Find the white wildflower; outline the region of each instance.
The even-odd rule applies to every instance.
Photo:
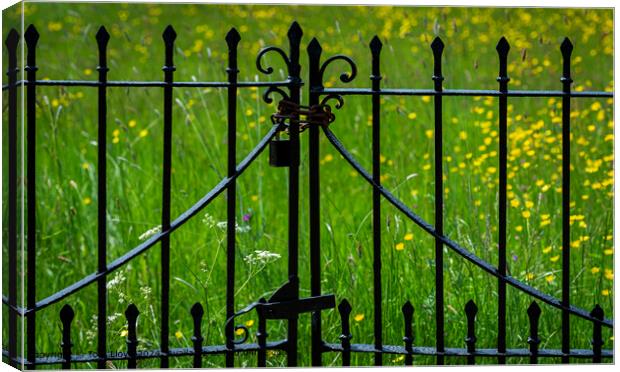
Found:
[[[239,233],[247,233],[251,230],[251,226],[249,225],[244,225],[240,226],[239,224],[235,223],[235,231]],[[227,229],[227,221],[221,221],[216,224],[217,227],[223,230]]]
[[[154,235],[161,232],[161,225],[160,225],[148,230],[141,235],[140,235],[138,239],[141,240],[145,240]]]
[[[145,298],[149,297],[152,292],[152,289],[148,286],[142,286],[141,288],[140,286],[140,291],[143,297]]]
[[[207,212],[202,220],[202,221],[207,227],[212,228],[216,225],[215,218],[208,213]]]
[[[244,261],[249,264],[260,264],[264,265],[275,261],[282,257],[280,254],[264,250],[256,250],[255,252],[249,255],[244,257]]]
[[[116,320],[120,317],[122,316],[122,314],[117,312],[113,314],[108,316],[107,319],[108,324],[110,324]]]
[[[108,281],[106,285],[107,289],[111,289],[123,283],[126,279],[126,278],[121,271],[117,271],[112,279]]]

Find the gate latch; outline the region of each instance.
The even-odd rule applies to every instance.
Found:
[[[298,287],[298,279],[292,279],[281,287],[266,301],[262,299],[249,305],[237,312],[226,321],[226,328],[237,317],[247,313],[256,308],[259,315],[267,319],[292,319],[297,318],[299,314],[335,308],[335,295],[331,294],[315,296],[306,298],[295,298]],[[242,343],[243,341],[235,342],[236,343]]]
[[[277,167],[291,166],[290,140],[281,138],[281,132],[287,132],[291,122],[296,121],[299,125],[299,132],[302,132],[311,125],[327,125],[335,120],[335,116],[331,111],[330,106],[323,104],[308,106],[300,105],[288,100],[281,100],[278,105],[278,111],[271,116],[272,123],[279,125],[278,131],[275,138],[270,142],[269,161],[270,165]]]

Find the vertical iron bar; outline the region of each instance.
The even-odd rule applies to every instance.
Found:
[[[64,360],[62,364],[63,369],[71,369],[71,357],[72,353],[71,350],[72,346],[71,337],[71,324],[74,318],[74,312],[70,305],[67,304],[63,306],[60,312],[60,316],[63,328],[62,331],[62,343],[61,341],[62,355]],[[34,358],[30,360],[34,363]]]
[[[352,338],[350,331],[349,317],[352,310],[351,306],[347,300],[343,299],[339,305],[338,308],[341,320],[341,334],[339,337],[341,341],[342,349],[342,366],[350,366],[351,347],[351,343],[350,341]]]
[[[373,253],[374,291],[374,326],[375,366],[382,366],[382,302],[381,259],[381,211],[380,207],[381,195],[377,187],[373,187]],[[382,43],[378,37],[374,36],[370,43],[370,47],[372,58],[372,73],[370,77],[372,84],[372,151],[373,173],[373,181],[379,186],[381,182],[380,177],[380,107],[380,81],[382,77],[380,73],[380,54],[382,47]]]
[[[299,117],[296,113],[289,124],[291,163],[289,169],[289,186],[288,205],[289,209],[288,224],[288,268],[289,282],[294,283],[295,298],[299,298],[298,259],[299,207],[299,172],[300,154],[299,131]],[[287,34],[289,41],[289,61],[288,72],[290,99],[293,103],[299,104],[301,83],[300,74],[301,67],[299,63],[300,45],[302,30],[297,22],[293,22]],[[287,341],[287,366],[292,367],[297,366],[297,357],[298,347],[297,343],[298,325],[298,316],[289,319]]]
[[[162,231],[167,231],[170,227],[171,174],[171,166],[172,156],[171,152],[172,142],[172,108],[173,90],[172,92],[173,73],[176,69],[173,62],[174,44],[177,35],[173,27],[169,25],[166,28],[162,36],[165,44],[165,63],[163,68],[165,81],[164,92],[164,127],[163,150],[163,176],[162,199]],[[161,265],[162,269],[161,282],[162,287],[161,296],[161,322],[160,347],[162,355],[160,362],[160,368],[168,368],[169,361],[168,357],[169,347],[169,306],[170,274],[170,239],[168,234],[161,239]]]
[[[527,341],[530,346],[530,364],[538,364],[538,348],[541,341],[538,336],[539,320],[541,313],[541,309],[535,301],[532,302],[527,311],[530,323],[530,334]]]
[[[475,345],[477,339],[475,335],[475,322],[478,309],[474,301],[470,299],[467,303],[465,307],[465,311],[467,319],[467,336],[465,340],[467,347],[467,351],[469,354],[467,357],[467,361],[468,365],[475,365],[475,354],[474,356],[476,350]]]
[[[237,47],[240,40],[240,36],[236,29],[232,28],[226,35],[226,40],[228,47],[228,66],[227,70],[229,84],[227,93],[228,105],[228,166],[227,173],[229,178],[234,176],[236,169],[236,129],[237,87],[237,75],[239,71],[237,67]],[[236,182],[234,179],[227,188],[227,276],[226,299],[226,318],[228,319],[234,315],[234,296],[235,274],[235,237],[236,215]],[[226,367],[234,367],[234,327],[231,321],[227,326],[225,331],[227,352],[226,355]]]
[[[601,323],[595,322],[593,324],[593,337],[591,342],[593,350],[593,363],[601,363],[601,356],[602,346],[604,343],[602,336],[602,328]],[[604,312],[602,308],[597,304],[589,315],[599,320],[604,320]]]
[[[566,307],[570,306],[570,110],[570,96],[564,95],[562,99],[562,304]],[[570,70],[570,59],[574,45],[566,37],[561,45],[561,51],[563,59],[563,73],[561,79],[564,93],[570,94],[572,81]],[[568,310],[562,309],[562,353],[563,351],[562,363],[569,363],[570,345],[570,318]]]
[[[257,307],[258,319],[258,329],[256,335],[257,341],[259,348],[257,355],[257,367],[266,367],[266,340],[268,335],[266,329],[266,320],[263,309],[261,306]],[[266,303],[266,298],[260,298],[258,302],[262,304]]]
[[[132,302],[125,311],[125,315],[128,323],[127,348],[128,360],[127,369],[135,369],[137,366],[137,347],[138,343],[136,326],[137,328],[137,319],[139,312],[136,306]]]
[[[40,35],[32,24],[27,29],[24,35],[28,50],[27,55],[27,64],[24,69],[27,73],[28,86],[27,91],[27,101],[26,105],[27,113],[27,279],[27,308],[34,308],[36,304],[36,186],[36,69],[36,45]],[[36,349],[36,312],[32,311],[27,318],[27,360],[29,363],[29,369],[35,369]]]
[[[202,343],[204,339],[201,332],[201,325],[202,319],[204,312],[203,308],[201,304],[197,302],[192,307],[190,311],[193,319],[194,327],[193,335],[191,339],[193,343],[194,352],[193,359],[193,368],[202,368]]]
[[[309,217],[310,248],[311,296],[319,296],[321,293],[320,236],[320,182],[319,161],[320,157],[319,148],[319,128],[313,124],[309,129],[308,143],[309,149]],[[322,84],[320,74],[320,60],[322,49],[317,39],[313,38],[307,48],[309,60],[309,81],[310,90],[322,88]],[[312,336],[312,366],[322,366],[322,347],[321,322],[321,311],[312,312],[311,318]],[[309,106],[319,104],[319,94],[310,92],[309,97]]]
[[[403,339],[407,353],[405,357],[405,365],[411,366],[413,362],[413,343],[414,341],[412,324],[413,320],[414,309],[410,301],[408,301],[402,306],[402,311],[404,319],[404,330],[405,335]]]
[[[19,42],[19,35],[15,29],[11,29],[5,42],[8,54],[8,69],[7,73],[9,86],[8,91],[8,161],[9,165],[8,178],[8,265],[9,279],[8,277],[9,327],[8,335],[9,343],[8,347],[9,357],[9,363],[14,367],[18,367],[16,362],[18,342],[17,329],[17,291],[18,274],[17,271],[17,226],[18,222],[17,209],[18,167],[17,148],[18,144],[17,133],[17,88],[16,84],[18,71],[17,66],[17,46]]]
[[[444,78],[442,74],[441,58],[444,47],[443,43],[439,37],[436,37],[431,45],[434,57],[434,73],[432,79],[434,82],[434,89],[437,94],[434,97],[434,111],[435,121],[434,125],[435,135],[435,141],[434,145],[435,153],[435,229],[439,235],[443,235],[443,137],[442,108],[442,82]],[[435,242],[435,282],[436,296],[435,300],[436,334],[437,364],[444,365],[444,289],[443,244],[441,240],[436,237]]]
[[[107,96],[105,83],[107,82],[107,74],[109,70],[107,66],[107,53],[106,49],[110,36],[105,27],[101,26],[96,35],[99,53],[99,63],[97,69],[99,73],[98,102],[98,163],[97,167],[98,173],[98,271],[101,273],[107,271],[107,175],[106,154],[107,142],[106,138],[107,132]],[[104,369],[106,365],[107,321],[107,295],[106,276],[102,275],[98,281],[98,316],[97,320],[98,332],[98,340],[97,351],[98,357],[97,368]]]
[[[509,77],[507,75],[507,57],[510,47],[506,39],[503,36],[498,43],[496,49],[499,56],[499,75],[497,79],[500,92],[504,94],[499,97],[499,207],[499,225],[498,248],[499,253],[498,262],[498,270],[500,275],[505,276],[507,271],[506,268],[506,226],[507,222],[506,211],[507,177],[507,97]],[[505,364],[506,340],[506,283],[498,278],[498,337],[497,342],[498,354],[498,364]]]

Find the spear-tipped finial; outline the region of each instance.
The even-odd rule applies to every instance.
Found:
[[[105,47],[107,44],[110,38],[110,34],[109,34],[106,29],[102,24],[98,30],[96,34],[96,39],[99,45]]]
[[[402,311],[405,316],[408,317],[414,314],[414,308],[410,301],[408,299],[402,307]]]
[[[11,49],[15,49],[19,41],[19,34],[13,27],[9,32],[5,41],[5,44],[9,50]]]
[[[345,299],[343,299],[338,306],[339,313],[344,316],[346,317],[347,316],[351,313],[352,309],[352,308],[349,302]]]
[[[501,58],[505,58],[510,50],[510,46],[506,38],[502,36],[498,43],[496,47],[496,49]]]
[[[602,308],[601,308],[599,304],[596,304],[592,311],[591,311],[590,315],[595,318],[601,320],[604,318],[604,312]]]
[[[569,38],[565,37],[561,45],[560,49],[563,57],[566,59],[570,58],[571,55],[573,50],[573,45]]]
[[[241,39],[239,32],[238,32],[235,27],[231,28],[227,34],[225,39],[229,48],[233,48],[236,47]]]
[[[320,56],[321,52],[322,52],[322,48],[319,42],[316,38],[312,38],[312,39],[308,45],[307,50],[309,56]]]
[[[162,35],[164,41],[166,45],[172,45],[174,42],[177,36],[177,34],[172,25],[168,25],[164,31]]]
[[[65,304],[62,308],[60,312],[60,317],[63,324],[71,323],[75,315],[73,310],[71,306],[67,304]]]
[[[527,313],[530,319],[537,319],[540,317],[541,313],[541,309],[537,303],[536,301],[532,301],[532,302],[528,308]]]
[[[287,35],[291,40],[295,40],[299,41],[303,35],[303,32],[298,22],[294,21],[291,25],[287,33]]]
[[[378,36],[376,34],[372,39],[369,45],[370,47],[371,52],[374,54],[378,54],[381,50],[383,45]]]
[[[190,311],[191,315],[195,318],[199,318],[203,316],[204,315],[204,311],[202,305],[198,302],[196,302],[192,307]]]
[[[125,312],[125,315],[128,320],[128,321],[133,322],[136,320],[139,314],[139,311],[135,305],[136,304],[131,303],[127,308]]]
[[[25,32],[24,37],[28,48],[32,48],[36,45],[40,35],[36,29],[33,24],[29,25]]]
[[[466,304],[465,307],[465,311],[467,316],[469,317],[477,315],[478,309],[474,301],[473,300],[469,300]]]
[[[434,55],[437,56],[441,55],[444,49],[444,44],[440,37],[437,36],[433,41],[431,44],[431,48],[433,52]]]

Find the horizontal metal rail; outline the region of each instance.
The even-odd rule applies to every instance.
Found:
[[[72,354],[71,359],[71,363],[88,363],[97,362],[99,359],[96,353],[91,353],[87,354]],[[35,365],[52,365],[66,363],[65,359],[59,356],[36,357]],[[210,355],[223,354],[231,351],[226,348],[226,345],[211,345],[202,347],[202,355]],[[171,348],[167,354],[170,357],[183,357],[196,355],[193,348]],[[159,358],[163,356],[161,350],[143,350],[137,352],[136,359],[141,360]],[[257,343],[251,343],[249,344],[243,344],[236,346],[233,352],[237,353],[246,352],[255,352],[261,350]],[[116,361],[120,361],[132,359],[127,352],[108,352],[105,360]],[[280,341],[267,342],[265,349],[270,350],[285,350],[287,344],[287,340],[278,340]],[[26,367],[31,364],[20,357],[13,359],[20,364],[23,362]],[[3,357],[8,358],[8,351],[3,349]]]
[[[574,91],[566,92],[554,90],[511,90],[506,92],[502,92],[498,90],[482,90],[460,89],[446,89],[439,91],[431,89],[381,89],[377,91],[367,88],[330,88],[326,89],[311,89],[311,93],[315,93],[325,95],[384,95],[407,96],[468,96],[491,97],[507,96],[508,97],[564,97],[564,96],[584,98],[613,98],[613,92],[599,91]]]
[[[63,86],[68,87],[72,86],[95,87],[164,87],[168,86],[184,88],[200,88],[204,87],[223,88],[227,88],[233,84],[226,82],[173,82],[169,83],[162,81],[111,81],[103,82],[87,80],[37,80],[33,83],[26,80],[18,80],[15,85],[18,86],[24,85],[47,86]],[[257,87],[277,87],[290,85],[292,81],[286,80],[285,81],[263,82],[240,82],[234,83],[234,85],[240,88]],[[9,89],[9,83],[2,86],[3,91]]]
[[[469,356],[482,357],[496,357],[500,355],[496,349],[477,349],[472,353],[467,352],[467,348],[445,348],[445,352],[441,353],[437,352],[436,348],[423,346],[413,347],[411,352],[407,351],[404,346],[400,346],[384,345],[382,349],[378,350],[372,344],[351,344],[347,351],[362,353],[374,353],[379,352],[384,354],[405,355],[419,355],[434,356],[441,355],[455,357],[465,357]],[[532,355],[528,349],[507,349],[503,355],[507,357],[528,357]],[[569,357],[580,358],[592,358],[594,354],[592,350],[582,349],[571,349]],[[564,356],[563,352],[558,349],[541,349],[536,356],[540,357],[560,357]],[[340,352],[344,351],[342,345],[333,343],[324,344],[324,352]],[[602,350],[602,358],[613,358],[613,350]]]
[[[247,168],[262,152],[266,148],[270,141],[276,134],[278,129],[278,125],[274,125],[258,144],[238,165],[235,172],[232,176],[224,178],[201,199],[171,222],[170,229],[157,233],[122,256],[108,264],[106,271],[93,273],[88,275],[72,284],[40,301],[37,302],[35,307],[26,309],[25,308],[17,307],[18,314],[23,316],[42,309],[63,299],[96,281],[101,277],[109,274],[120,268],[125,264],[146,251],[157,243],[164,237],[169,235],[187,221],[198,213],[205,207],[223,191],[227,188],[229,184],[243,173]],[[8,304],[8,299],[3,295],[3,303]]]
[[[390,192],[383,187],[375,183],[372,177],[353,157],[330,129],[326,127],[322,127],[325,134],[330,142],[345,159],[368,183],[377,188],[384,197],[411,220],[432,236],[440,240],[454,251],[469,261],[495,277],[517,289],[552,306],[569,312],[593,323],[599,323],[609,328],[613,328],[613,320],[609,319],[600,320],[594,317],[586,310],[572,305],[566,306],[558,299],[552,296],[546,294],[508,275],[502,275],[496,267],[482,259],[449,238],[436,232],[435,228],[413,212],[403,203]]]

